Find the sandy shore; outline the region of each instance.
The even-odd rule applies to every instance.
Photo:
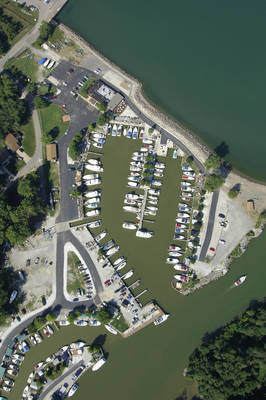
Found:
[[[68,27],[60,22],[59,26],[65,34],[79,45],[87,55],[92,55],[97,58],[100,62],[106,65],[110,71],[106,74],[110,79],[109,81],[117,86],[118,81],[122,82],[119,87],[131,100],[139,109],[145,115],[181,141],[191,152],[200,162],[204,163],[212,151],[207,146],[200,142],[198,138],[191,131],[172,119],[155,106],[145,95],[142,89],[142,83],[130,75],[108,59],[82,38]],[[258,183],[248,178],[233,170],[227,178],[223,189],[227,191],[236,185],[240,185],[240,194],[236,200],[249,216],[255,220],[260,212],[266,209],[266,185]],[[255,210],[247,212],[247,200],[254,199]],[[106,75],[104,78],[108,80]]]

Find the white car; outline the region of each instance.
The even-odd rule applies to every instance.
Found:
[[[96,209],[87,211],[86,214],[87,217],[92,217],[100,214],[100,210],[98,208]]]

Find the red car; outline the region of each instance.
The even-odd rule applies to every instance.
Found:
[[[57,97],[56,96],[52,96],[52,98],[54,101]]]
[[[209,250],[213,252],[215,252],[215,248],[212,247],[211,246]]]
[[[72,73],[74,72],[74,69],[70,68],[72,69],[68,69],[70,70],[67,72]]]
[[[65,103],[64,105],[61,106],[62,109],[65,109],[66,107]]]
[[[105,281],[104,283],[106,286],[110,286],[111,285],[111,281],[109,280]]]

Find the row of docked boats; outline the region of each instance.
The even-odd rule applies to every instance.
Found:
[[[87,164],[85,166],[85,173],[83,176],[83,180],[86,186],[96,186],[101,184],[101,178],[100,173],[104,172],[103,164],[99,158],[92,158],[87,160]],[[86,208],[86,216],[89,217],[99,216],[101,214],[101,210],[99,206],[101,202],[101,189],[93,189],[95,190],[90,190],[85,193],[85,199],[84,204]],[[91,173],[92,170],[95,173]]]
[[[91,143],[93,147],[97,148],[102,149],[105,143],[106,139],[105,134],[103,133],[93,133],[91,136]]]
[[[109,124],[107,128],[107,132],[112,136],[122,136],[122,135],[127,138],[136,139],[142,139],[144,134],[144,128],[142,127],[131,126],[127,126],[119,124]]]

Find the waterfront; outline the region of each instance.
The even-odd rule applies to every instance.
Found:
[[[148,288],[146,300],[155,298],[170,316],[166,323],[157,327],[149,326],[128,339],[110,334],[103,328],[78,327],[66,327],[30,352],[26,358],[20,373],[19,382],[8,397],[9,400],[17,400],[26,383],[26,379],[35,363],[45,358],[59,347],[78,339],[84,339],[91,343],[97,336],[102,335],[103,347],[109,355],[108,360],[104,367],[95,374],[89,372],[80,379],[80,387],[76,395],[77,400],[84,399],[89,394],[100,399],[107,398],[115,400],[120,392],[126,400],[138,398],[142,400],[152,398],[156,400],[173,399],[182,391],[186,383],[182,375],[188,357],[205,333],[214,329],[227,322],[246,308],[251,300],[264,297],[266,272],[262,261],[266,255],[265,243],[266,233],[252,242],[246,254],[232,265],[231,271],[224,277],[187,297],[179,295],[170,288],[170,280],[173,274],[173,268],[164,262],[172,233],[168,226],[173,223],[176,210],[176,192],[171,195],[162,187],[158,217],[152,227],[155,232],[154,238],[147,241],[137,240],[132,232],[123,232],[121,226],[126,217],[121,211],[123,200],[121,185],[125,188],[130,156],[140,147],[138,142],[123,138],[108,138],[104,148],[104,167],[102,217],[104,226],[120,246],[123,253],[128,259],[128,264],[134,268],[136,276],[140,278],[143,286]],[[178,192],[176,160],[171,158],[167,162],[165,182]],[[233,282],[244,273],[248,275],[247,283],[238,288],[233,288]],[[143,264],[143,253],[150,254],[150,262]],[[152,243],[160,233],[160,248]],[[132,237],[131,245],[128,249],[128,240]],[[161,253],[164,247],[165,253]]]
[[[121,0],[110,3],[106,1],[90,3],[80,0],[78,3],[70,0],[58,17],[124,69],[144,82],[145,91],[153,101],[173,116],[184,121],[210,145],[215,147],[224,140],[229,146],[229,157],[234,166],[253,177],[266,180],[264,155],[266,148],[264,137],[265,115],[263,107],[264,101],[264,76],[265,56],[262,51],[265,32],[264,16],[266,11],[265,3],[261,1],[256,3],[256,8],[246,1],[224,2],[221,6],[208,0],[200,3],[194,1],[186,2],[153,2],[152,9],[148,2],[144,3],[137,0],[134,5],[125,7]],[[92,14],[100,18],[91,18]]]

